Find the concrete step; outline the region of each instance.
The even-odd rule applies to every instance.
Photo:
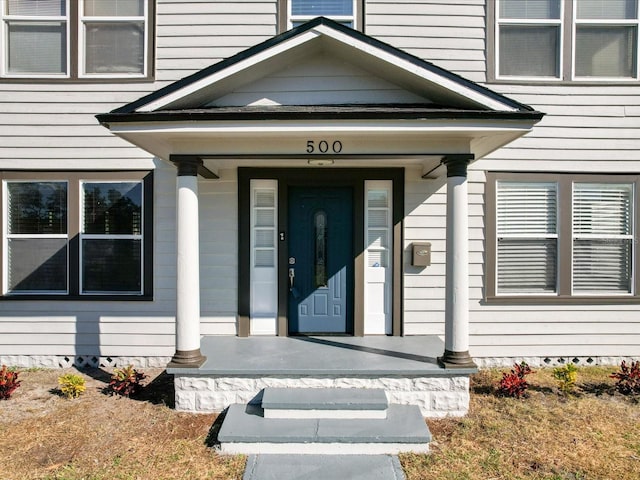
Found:
[[[262,407],[255,405],[247,405],[235,404],[230,406],[218,435],[221,453],[238,454],[353,454],[367,455],[407,452],[423,453],[428,452],[431,435],[417,406],[397,405],[389,405],[386,419],[288,419],[264,418]]]
[[[263,393],[262,402],[265,418],[301,418],[384,419],[387,415],[388,401],[384,390],[380,389],[317,388],[266,388]]]
[[[250,455],[247,460],[243,480],[341,480],[405,480],[405,476],[397,456],[385,455]]]

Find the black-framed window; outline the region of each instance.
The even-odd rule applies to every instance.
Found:
[[[293,28],[317,17],[323,16],[331,19],[346,26],[362,31],[363,30],[364,0],[281,0],[278,2],[280,25],[280,30],[283,31]]]
[[[594,299],[611,302],[631,300],[640,301],[636,234],[638,218],[636,195],[640,186],[640,177],[623,175],[517,174],[488,174],[487,194],[487,299],[516,300],[530,298],[580,301]]]
[[[154,4],[153,0],[0,0],[0,16],[1,52],[0,73],[3,78],[54,79],[66,80],[117,79],[149,79],[152,75],[152,60]]]
[[[600,81],[627,81],[640,79],[638,66],[640,15],[639,0],[497,0],[489,3],[488,20],[490,58],[489,78],[496,80]]]
[[[151,172],[77,172],[73,173],[53,172],[33,172],[29,175],[17,172],[3,172],[2,177],[4,205],[2,210],[3,222],[2,290],[3,298],[109,298],[148,298],[152,296],[152,212],[153,178]]]

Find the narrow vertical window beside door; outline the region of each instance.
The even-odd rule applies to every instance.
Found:
[[[314,255],[314,270],[315,288],[327,288],[328,283],[327,260],[327,217],[326,212],[322,211],[315,212],[314,219],[315,246]]]

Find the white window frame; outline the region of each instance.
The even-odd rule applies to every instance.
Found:
[[[636,227],[635,220],[637,205],[636,189],[634,182],[601,182],[595,179],[591,182],[579,181],[573,181],[571,186],[572,194],[572,211],[571,220],[572,224],[571,235],[571,294],[574,296],[592,296],[595,292],[583,291],[576,291],[574,279],[574,246],[576,240],[626,240],[631,242],[631,256],[630,260],[631,266],[629,292],[609,292],[605,294],[608,296],[634,296],[635,264],[635,257],[637,254],[637,249],[634,245],[634,239]],[[614,234],[579,234],[575,232],[573,226],[575,215],[575,194],[576,184],[619,185],[630,185],[631,189],[631,208],[629,221],[630,225],[630,233],[613,235]]]
[[[153,46],[151,36],[152,28],[154,28],[150,0],[143,0],[144,16],[126,17],[92,17],[84,16],[84,2],[80,0],[64,0],[66,16],[27,16],[7,15],[7,0],[0,0],[0,78],[7,79],[47,79],[65,81],[103,79],[131,80],[150,79],[152,72],[153,58],[150,51]],[[143,73],[118,73],[100,74],[86,73],[85,62],[85,22],[122,22],[135,21],[144,23],[143,56]],[[66,70],[65,74],[47,73],[12,73],[8,71],[8,26],[9,21],[28,21],[32,22],[53,21],[66,23]],[[76,33],[75,37],[72,32]]]
[[[492,55],[493,67],[491,74],[495,80],[500,81],[544,82],[557,83],[571,81],[597,83],[622,83],[637,82],[640,78],[640,0],[636,0],[636,19],[585,19],[581,20],[577,18],[577,0],[560,0],[560,19],[500,19],[500,0],[492,4],[494,14],[489,17],[493,23],[492,35],[493,39],[493,51]],[[636,42],[635,46],[636,64],[635,75],[631,77],[577,76],[575,72],[576,54],[576,33],[578,25],[589,25],[636,26]],[[500,25],[560,25],[558,77],[504,75],[500,75]]]
[[[313,19],[319,16],[324,16],[339,23],[352,22],[352,29],[359,29],[361,25],[358,25],[358,7],[359,3],[358,0],[352,0],[353,5],[352,10],[352,15],[348,16],[324,15],[292,15],[292,6],[293,0],[287,0],[287,28],[291,30],[294,22],[305,22]]]
[[[486,193],[487,197],[486,262],[486,301],[500,303],[517,305],[535,300],[543,304],[579,304],[592,303],[613,304],[640,303],[640,281],[638,277],[640,265],[639,247],[635,237],[640,219],[640,207],[637,203],[640,190],[640,174],[536,173],[487,172]],[[558,239],[557,262],[557,290],[556,294],[530,293],[505,294],[498,291],[498,274],[497,270],[498,252],[498,225],[497,211],[498,203],[498,186],[500,182],[513,182],[542,183],[557,182],[557,208],[556,219]],[[610,238],[630,240],[631,244],[629,292],[595,290],[574,292],[573,284],[574,226],[574,184],[595,184],[602,185],[631,184],[633,189],[629,219],[632,232],[622,235],[615,234]],[[598,234],[591,237],[601,239],[603,235]]]
[[[563,52],[565,48],[565,27],[563,19],[565,15],[566,6],[564,1],[560,1],[560,14],[558,19],[500,19],[500,0],[495,0],[494,25],[495,51],[495,78],[501,80],[509,79],[546,81],[557,82],[562,81],[564,65],[564,57]],[[559,26],[559,49],[558,56],[559,62],[558,69],[559,77],[537,76],[522,76],[500,75],[500,27],[503,25],[553,26]]]
[[[149,47],[149,4],[147,0],[143,1],[143,16],[86,16],[84,12],[84,1],[79,0],[78,43],[78,60],[79,70],[78,74],[79,78],[143,78],[148,76],[149,63],[147,54]],[[108,74],[90,73],[86,73],[86,23],[93,23],[119,23],[142,22],[144,25],[143,50],[143,68],[142,73],[135,74],[127,73],[112,73]]]
[[[499,180],[496,183],[496,199],[495,203],[496,209],[496,222],[495,226],[496,232],[496,240],[495,249],[496,253],[495,272],[495,285],[496,295],[503,296],[518,296],[525,295],[548,296],[557,296],[559,291],[558,278],[558,271],[560,255],[559,235],[558,231],[559,221],[559,187],[558,182],[538,181]],[[533,292],[529,293],[523,292],[501,292],[499,289],[499,273],[498,269],[499,261],[498,255],[499,249],[499,243],[501,238],[508,240],[539,240],[546,241],[553,240],[556,244],[556,270],[555,287],[554,291],[544,292]],[[519,234],[509,233],[504,233],[499,231],[499,217],[497,212],[500,206],[499,197],[499,191],[501,183],[540,184],[555,185],[556,203],[555,219],[556,229],[555,233],[536,234],[526,233]]]
[[[106,295],[110,296],[117,295],[143,295],[145,290],[144,280],[145,242],[144,243],[145,193],[144,182],[139,179],[106,180],[92,179],[82,179],[79,183],[79,202],[80,216],[79,249],[78,276],[79,274],[79,296],[88,295],[97,296]],[[140,242],[140,289],[137,291],[85,291],[83,283],[83,273],[84,257],[83,246],[84,240],[136,240]],[[141,191],[140,234],[88,234],[84,232],[85,224],[85,209],[84,207],[85,195],[84,185],[93,183],[108,184],[136,183],[141,185]]]
[[[2,294],[5,296],[26,296],[42,294],[47,295],[69,295],[69,289],[70,276],[69,267],[69,215],[70,211],[69,206],[69,182],[64,180],[46,180],[34,178],[26,180],[3,180],[2,184],[3,226],[2,224],[3,247],[3,264],[2,281],[3,289]],[[67,187],[67,234],[13,234],[9,233],[8,216],[8,183],[64,183]],[[66,251],[67,255],[67,268],[66,289],[63,291],[49,290],[25,291],[15,291],[9,290],[9,250],[8,245],[10,239],[65,239],[67,247]]]
[[[251,237],[250,244],[250,335],[276,335],[278,314],[278,241],[277,237],[278,221],[278,181],[269,179],[250,179],[250,232]],[[256,266],[256,251],[271,251],[273,255],[273,264],[269,266]],[[275,200],[272,206],[257,206],[256,197],[259,191],[270,192]],[[272,247],[262,247],[257,245],[256,237],[258,231],[272,235]],[[272,215],[272,226],[258,226],[256,219],[259,211]]]
[[[364,223],[365,252],[364,267],[364,335],[392,335],[393,327],[392,323],[393,305],[392,299],[393,291],[393,255],[394,251],[393,244],[394,239],[393,224],[393,180],[365,180],[364,195],[365,214]],[[367,203],[370,191],[385,191],[387,200],[387,205],[383,207],[371,206]],[[369,243],[371,230],[385,231],[387,244],[374,245]],[[383,213],[385,218],[385,225],[369,227],[369,217],[373,212]],[[386,265],[370,266],[370,256],[373,252],[386,254]]]
[[[66,79],[71,77],[71,54],[70,50],[71,38],[71,23],[70,0],[64,0],[66,16],[35,16],[9,15],[7,0],[0,0],[0,44],[2,44],[0,51],[0,76],[7,78],[57,78]],[[41,73],[11,73],[9,70],[9,45],[8,36],[9,34],[8,23],[13,21],[28,22],[32,23],[53,22],[64,22],[66,26],[66,60],[65,73],[49,73],[45,72]]]
[[[571,73],[572,80],[585,81],[601,81],[605,82],[618,81],[637,81],[640,77],[640,2],[636,1],[636,19],[578,19],[577,7],[574,0],[573,16],[572,21],[572,38],[573,38],[571,55],[572,65]],[[635,76],[627,77],[590,77],[592,76],[581,77],[576,75],[576,46],[577,30],[579,25],[604,26],[635,26],[636,30],[635,59]]]

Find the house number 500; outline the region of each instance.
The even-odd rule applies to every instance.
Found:
[[[341,152],[343,147],[341,141],[337,140],[332,142],[324,140],[317,142],[312,140],[308,140],[307,145],[306,152],[310,154],[318,152],[321,153],[335,153],[337,154]]]

